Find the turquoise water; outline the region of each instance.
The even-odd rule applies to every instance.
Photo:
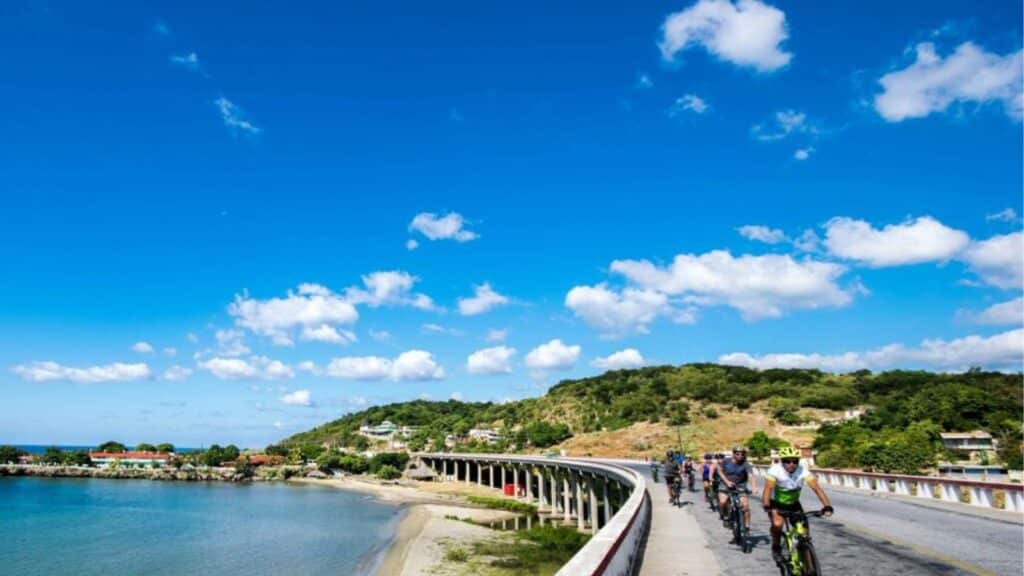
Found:
[[[191,574],[242,575],[368,574],[374,559],[393,536],[401,510],[369,499],[364,495],[316,486],[256,483],[251,485],[123,480],[22,478],[0,478],[0,573],[24,576],[71,574],[84,576],[118,574],[177,575]]]

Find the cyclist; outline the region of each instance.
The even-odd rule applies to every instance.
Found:
[[[658,474],[661,467],[661,463],[655,458],[652,458],[649,463],[654,484],[658,482]]]
[[[666,459],[663,468],[663,474],[667,487],[670,505],[672,502],[672,496],[673,484],[679,475],[679,465],[676,459],[676,454],[670,449],[666,454]]]
[[[711,473],[714,466],[711,453],[705,453],[703,456],[703,463],[701,467],[701,475],[702,483],[705,494],[708,494],[711,486]]]
[[[687,479],[687,486],[689,491],[693,491],[694,467],[693,459],[688,456],[684,456],[683,471]]]
[[[756,478],[753,473],[753,467],[747,459],[747,451],[744,446],[738,445],[733,448],[731,457],[723,459],[721,463],[717,468],[717,472],[721,480],[719,495],[720,510],[727,509],[729,502],[729,491],[733,489],[740,491],[740,504],[743,508],[745,528],[750,529],[750,509],[747,494],[757,490]]]
[[[813,474],[800,463],[800,451],[793,447],[784,447],[779,450],[780,463],[772,465],[766,473],[764,490],[762,496],[762,505],[771,518],[772,555],[777,564],[783,562],[780,543],[780,536],[785,522],[779,511],[798,512],[803,511],[800,501],[801,490],[805,484],[811,488],[823,506],[822,515],[826,517],[831,516],[834,511],[827,496]]]

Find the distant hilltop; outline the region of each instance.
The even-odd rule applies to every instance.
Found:
[[[612,371],[593,377],[559,382],[543,396],[504,403],[418,400],[372,407],[289,437],[267,450],[276,451],[311,444],[357,451],[394,449],[484,452],[543,452],[561,449],[572,455],[654,457],[671,448],[691,453],[711,452],[753,440],[755,455],[786,443],[814,449],[820,465],[863,468],[911,473],[931,469],[941,462],[964,460],[969,456],[942,442],[942,433],[978,431],[994,437],[992,450],[971,454],[970,459],[1003,463],[1016,470],[1021,468],[1022,375],[970,370],[959,374],[901,370],[875,373],[866,370],[840,375],[809,369],[756,369],[703,363]]]

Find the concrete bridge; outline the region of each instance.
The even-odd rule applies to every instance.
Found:
[[[767,516],[754,504],[752,531],[754,550],[748,555],[727,542],[731,536],[697,492],[684,494],[682,507],[668,505],[666,485],[652,481],[649,466],[636,461],[457,454],[423,454],[418,457],[446,481],[471,482],[501,490],[508,484],[518,499],[538,505],[542,521],[564,523],[595,534],[588,543],[558,574],[562,576],[632,575],[649,576],[742,576],[778,573],[770,557]],[[812,519],[812,528],[824,575],[874,575],[882,573],[911,576],[956,575],[996,576],[1024,574],[1024,515],[1020,507],[1023,488],[1018,484],[996,484],[947,479],[816,470],[838,512],[832,519]],[[807,509],[817,508],[813,494],[805,494]]]

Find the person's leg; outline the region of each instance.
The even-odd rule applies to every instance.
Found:
[[[729,501],[728,494],[720,490],[718,494],[719,504],[719,509],[722,511],[723,517],[728,517],[728,511]]]
[[[751,515],[749,506],[749,502],[747,497],[745,494],[740,496],[740,503],[743,509],[744,515],[744,519],[745,527],[749,529],[751,521]]]

